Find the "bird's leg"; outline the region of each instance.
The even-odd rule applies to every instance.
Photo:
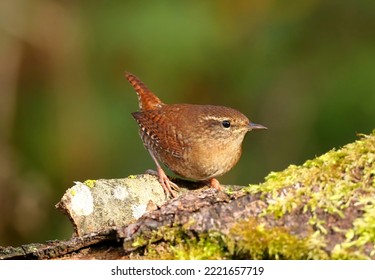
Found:
[[[148,149],[150,154],[156,165],[159,181],[165,192],[167,196],[170,195],[174,198],[178,196],[174,190],[176,190],[176,192],[179,188],[176,184],[169,180],[169,179],[162,168],[154,155],[150,149]]]
[[[208,180],[208,182],[211,188],[213,188],[219,191],[223,191],[224,190],[222,186],[220,184],[218,180],[214,178],[212,178]]]

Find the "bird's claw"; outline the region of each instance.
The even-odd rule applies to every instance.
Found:
[[[159,181],[165,192],[168,197],[169,195],[173,198],[177,197],[177,195],[176,191],[180,190],[179,189],[179,188],[176,184],[172,182],[161,168],[159,170],[158,168],[158,173]]]
[[[218,180],[214,178],[210,178],[212,179],[209,179],[208,183],[210,187],[215,189],[219,191],[223,191],[224,189],[220,184]]]

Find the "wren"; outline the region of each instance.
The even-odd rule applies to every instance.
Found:
[[[145,147],[149,152],[156,165],[159,180],[167,196],[177,197],[174,190],[178,190],[178,186],[169,179],[158,162],[161,162],[176,174],[184,178],[197,181],[207,181],[211,187],[221,190],[221,186],[216,178],[229,171],[238,161],[241,155],[241,146],[246,133],[254,129],[268,129],[264,126],[250,122],[248,118],[237,110],[228,107],[209,105],[175,104],[164,104],[153,92],[149,90],[143,82],[130,73],[125,73],[126,77],[137,93],[139,102],[139,111],[132,113],[140,128],[140,136]]]

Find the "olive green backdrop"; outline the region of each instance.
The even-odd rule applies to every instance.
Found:
[[[166,103],[188,103],[224,105],[236,108],[245,114],[253,121],[269,127],[269,131],[254,131],[245,138],[242,157],[238,165],[220,180],[223,184],[239,184],[258,183],[271,171],[278,171],[355,140],[357,133],[369,133],[375,126],[375,6],[372,0],[334,1],[311,0],[303,1],[254,0],[250,1],[57,1],[37,0],[31,1],[8,0],[0,2],[0,246],[69,238],[72,231],[67,219],[54,209],[54,205],[74,181],[102,178],[118,178],[140,173],[155,166],[138,137],[137,126],[130,113],[138,109],[136,94],[122,75],[125,70],[136,74]]]

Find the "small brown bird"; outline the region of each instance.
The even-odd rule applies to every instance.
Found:
[[[241,146],[246,133],[254,129],[268,129],[264,126],[250,122],[246,116],[234,109],[222,106],[182,104],[164,104],[153,92],[149,90],[143,82],[130,73],[126,73],[126,77],[135,90],[138,96],[140,111],[132,113],[140,128],[140,136],[146,148],[156,164],[159,180],[166,194],[176,198],[176,194],[172,188],[178,191],[178,186],[169,180],[159,163],[161,162],[177,175],[189,179],[208,182],[210,186],[220,190],[221,186],[215,178],[229,171],[238,161],[241,155]]]

